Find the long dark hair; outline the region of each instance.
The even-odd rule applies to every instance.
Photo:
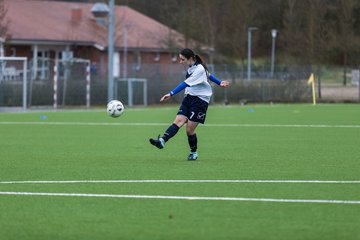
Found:
[[[205,69],[208,76],[209,72],[209,71],[207,66],[200,56],[199,55],[194,53],[194,51],[188,48],[186,48],[182,50],[181,49],[180,54],[183,56],[187,59],[191,59],[190,58],[194,59],[195,62],[201,64]]]

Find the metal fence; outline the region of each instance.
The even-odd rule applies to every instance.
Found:
[[[312,88],[306,83],[312,72],[316,75],[316,95],[319,102],[358,102],[360,98],[359,79],[358,69],[349,69],[344,73],[344,69],[332,66],[317,68],[298,66],[286,66],[277,68],[273,77],[267,67],[259,66],[254,66],[250,81],[248,79],[246,66],[213,65],[209,66],[212,72],[217,78],[231,81],[231,87],[225,89],[214,85],[214,96],[212,100],[215,103],[223,103],[240,104],[264,102],[284,102],[289,103],[312,102]],[[56,61],[48,59],[38,59],[37,65],[32,61],[28,61],[27,80],[27,107],[33,107],[44,106],[55,107],[77,106],[102,106],[106,104],[107,98],[107,72],[105,68],[91,64],[87,61]],[[161,96],[171,90],[184,80],[185,71],[180,64],[159,64],[127,65],[126,78],[139,79],[146,79],[147,85],[146,94],[142,85],[133,84],[134,88],[131,94],[134,105],[146,103],[150,105],[159,103]],[[9,71],[5,72],[0,67],[0,75],[7,76],[0,83],[0,107],[22,106],[22,89],[20,74],[21,67],[17,62],[6,61],[7,69],[11,68],[16,75],[12,76]],[[129,91],[120,88],[127,88],[126,84],[120,84],[116,90],[117,98],[128,104],[128,97]],[[173,97],[172,102],[180,102],[182,98],[181,93]],[[348,79],[344,86],[344,77]]]

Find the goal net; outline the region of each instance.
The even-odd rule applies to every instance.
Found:
[[[28,77],[27,62],[27,58],[23,57],[0,57],[0,108],[9,107],[16,107],[26,109],[27,105],[27,81]]]
[[[29,106],[52,106],[55,108],[69,106],[83,106],[90,107],[90,60],[73,58],[64,60],[59,60],[44,58],[38,58],[30,62],[31,76],[29,86]]]
[[[137,105],[147,106],[148,104],[147,97],[148,99],[147,92],[147,79],[141,78],[119,78],[115,80],[114,88],[115,90],[114,96],[116,100],[117,99],[121,101],[126,105],[130,107]]]
[[[28,107],[46,107],[83,106],[90,107],[90,60],[73,58],[65,60],[57,60],[45,58],[39,58],[33,59],[28,62],[26,57],[0,57],[0,108],[21,107],[25,110]]]

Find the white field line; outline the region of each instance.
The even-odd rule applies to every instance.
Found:
[[[90,126],[168,126],[170,123],[128,123],[118,122],[114,123],[106,122],[44,122],[19,122],[1,121],[0,125],[57,125]],[[270,128],[274,127],[279,128],[360,128],[360,125],[340,125],[318,124],[232,124],[204,124],[205,127],[259,127]]]
[[[318,184],[360,184],[360,180],[351,180],[347,181],[343,180],[163,180],[158,180],[39,180],[17,181],[0,181],[0,184],[65,184],[88,183],[297,183]]]
[[[0,195],[5,195],[40,196],[50,196],[73,197],[86,197],[109,198],[120,198],[143,199],[163,199],[170,200],[168,199],[177,200],[192,200],[215,201],[240,201],[263,202],[270,202],[293,203],[304,203],[337,204],[360,204],[360,200],[330,200],[308,199],[285,199],[263,198],[253,198],[231,197],[210,197],[188,196],[175,196],[153,195],[134,195],[112,194],[99,194],[77,193],[56,193],[34,192],[0,192]]]

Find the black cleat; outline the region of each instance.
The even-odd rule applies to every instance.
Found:
[[[165,143],[164,139],[160,137],[160,134],[157,139],[149,139],[150,143],[160,149],[164,148]]]

